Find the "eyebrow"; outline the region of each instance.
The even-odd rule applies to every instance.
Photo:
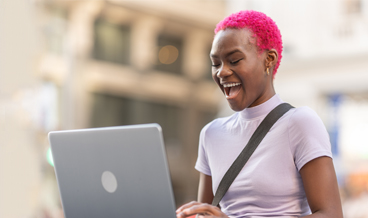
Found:
[[[234,50],[229,52],[224,56],[227,57],[235,53],[240,52],[240,53],[242,52],[238,49],[236,49]],[[218,56],[213,54],[210,54],[210,57],[214,58],[218,58]]]

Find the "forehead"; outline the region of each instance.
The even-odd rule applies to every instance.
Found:
[[[245,28],[241,29],[233,29],[227,28],[229,29],[222,30],[220,31],[216,34],[212,44],[211,52],[211,56],[216,56],[220,53],[226,52],[230,52],[235,49],[250,51],[251,50],[256,50],[255,40],[253,34],[250,30]]]

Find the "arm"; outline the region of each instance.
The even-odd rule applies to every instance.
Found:
[[[343,216],[341,203],[338,188],[337,181],[333,164],[331,158],[323,156],[325,157],[320,157],[313,160],[304,165],[300,170],[300,172],[302,179],[306,195],[312,214],[304,217],[313,218],[342,218]]]
[[[203,203],[211,204],[214,197],[212,190],[212,177],[202,173],[200,173],[199,183],[198,192],[198,197],[197,201]]]

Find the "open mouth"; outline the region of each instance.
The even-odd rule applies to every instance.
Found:
[[[225,94],[228,99],[236,96],[240,90],[241,88],[241,83],[225,83],[227,84],[223,84]]]

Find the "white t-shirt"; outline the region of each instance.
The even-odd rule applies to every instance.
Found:
[[[318,157],[325,156],[332,157],[329,136],[322,122],[316,113],[308,107],[292,108],[276,122],[259,145],[222,199],[220,205],[223,212],[232,218],[280,217],[284,218],[304,216],[311,213],[305,194],[299,170],[308,162]],[[236,113],[229,117],[216,119],[208,124],[201,130],[198,157],[195,167],[199,172],[212,176],[213,193],[215,193],[223,176],[247,143],[253,133],[261,122],[270,111],[283,102],[277,94],[265,103]]]

